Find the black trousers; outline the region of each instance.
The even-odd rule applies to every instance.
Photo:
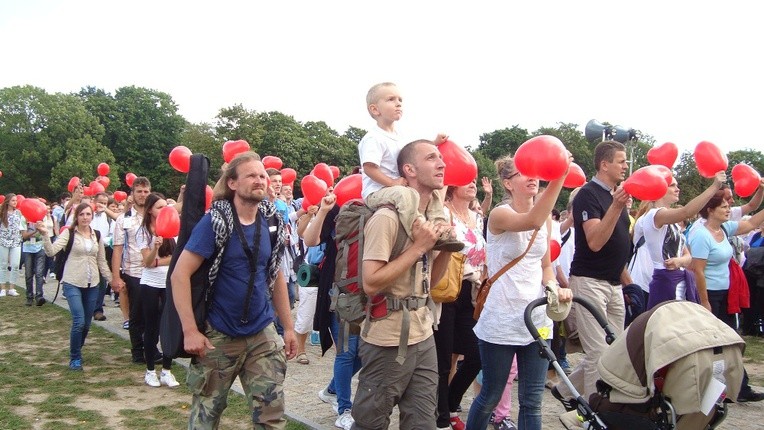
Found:
[[[121,277],[125,283],[125,287],[127,290],[127,294],[129,301],[129,331],[131,346],[131,353],[134,361],[140,361],[144,360],[144,340],[143,338],[145,327],[143,305],[140,282],[140,278],[130,276],[122,273]]]
[[[460,293],[455,302],[442,304],[442,310],[438,328],[434,335],[436,346],[439,378],[438,385],[438,400],[437,427],[449,427],[450,412],[455,412],[467,390],[478,374],[481,368],[480,356],[477,339],[473,331],[476,322],[473,318],[474,308],[472,304],[472,283],[468,281],[463,281]],[[448,380],[451,368],[452,354],[461,354],[465,357],[449,385]]]
[[[145,350],[144,355],[148,370],[154,370],[155,366],[155,361],[159,354],[157,345],[159,337],[160,322],[166,299],[166,290],[163,288],[155,288],[141,283],[142,303],[145,327],[143,338]],[[171,368],[172,358],[168,357],[163,357],[162,368],[168,370]]]

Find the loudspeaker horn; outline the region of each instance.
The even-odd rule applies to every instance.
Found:
[[[605,125],[592,118],[586,125],[585,128],[585,137],[587,141],[591,142],[606,140],[611,138],[614,131],[613,127]]]

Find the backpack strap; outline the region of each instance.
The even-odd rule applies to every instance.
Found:
[[[234,227],[243,249],[249,261],[249,272],[248,287],[243,306],[240,322],[243,324],[248,324],[248,315],[251,301],[251,297],[254,290],[254,281],[257,269],[257,264],[260,248],[260,242],[262,229],[260,225],[260,210],[256,211],[255,220],[255,233],[253,247],[250,247],[245,236],[243,229],[236,213],[235,206],[231,205],[233,213]]]

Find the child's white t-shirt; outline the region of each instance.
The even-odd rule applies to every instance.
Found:
[[[372,163],[380,167],[382,173],[391,178],[396,179],[400,177],[397,166],[397,158],[400,150],[409,142],[405,140],[396,132],[391,133],[384,130],[375,125],[362,139],[359,145],[359,155],[361,166],[366,163]],[[368,195],[383,188],[383,185],[376,182],[366,175],[362,169],[362,196],[365,200]]]

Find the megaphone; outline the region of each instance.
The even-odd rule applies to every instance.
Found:
[[[602,141],[612,138],[614,131],[613,127],[602,124],[596,120],[592,119],[586,124],[585,129],[585,136],[586,140],[592,143],[598,140]]]
[[[638,136],[636,130],[632,129],[627,129],[623,127],[619,126],[614,126],[614,134],[611,139],[621,143],[625,143],[631,140],[637,140]]]

